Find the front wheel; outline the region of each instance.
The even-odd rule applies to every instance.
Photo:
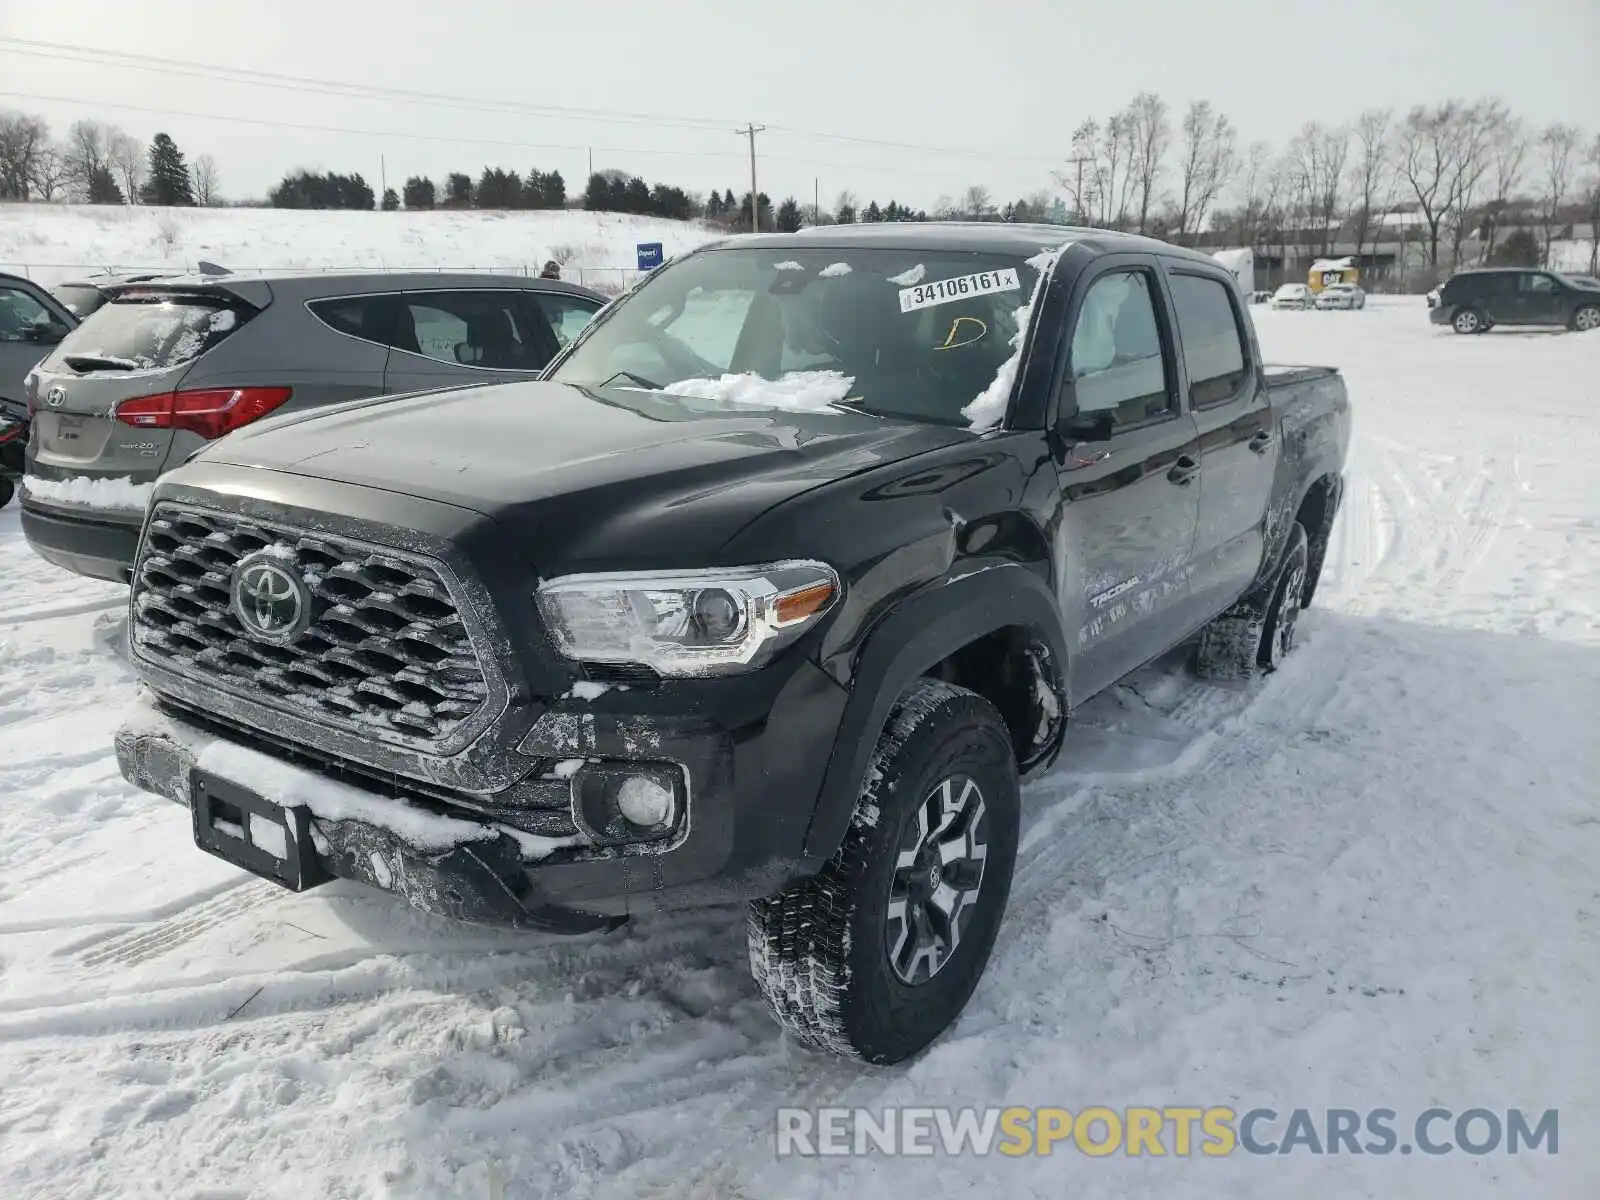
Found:
[[[819,875],[751,906],[747,929],[752,974],[772,1013],[785,1030],[806,1046],[879,1064],[897,1063],[924,1049],[958,1018],[985,969],[1008,899],[1019,834],[1020,788],[1012,746],[1002,717],[991,703],[974,693],[934,679],[920,679],[897,700],[878,742],[843,845]]]
[[[1584,305],[1574,312],[1571,322],[1571,327],[1574,331],[1585,332],[1600,329],[1600,305]]]

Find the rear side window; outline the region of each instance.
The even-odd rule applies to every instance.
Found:
[[[19,289],[0,285],[0,342],[20,342],[34,340],[34,330],[59,327],[60,323],[52,313],[32,295]]]
[[[452,364],[493,370],[536,371],[547,365],[555,350],[549,329],[535,327],[532,315],[523,308],[521,292],[509,291],[412,293],[401,297],[391,344],[396,349]]]
[[[1235,396],[1244,382],[1247,372],[1246,340],[1227,287],[1212,279],[1174,273],[1169,277],[1174,301],[1177,323],[1189,376],[1191,403],[1197,408],[1224,402]]]
[[[364,296],[335,298],[309,302],[307,307],[322,323],[339,333],[384,345],[388,343],[394,327],[394,317],[397,301],[393,296]]]
[[[250,308],[234,305],[220,297],[138,293],[114,298],[91,314],[58,348],[57,358],[68,361],[74,356],[102,360],[90,369],[166,369],[190,363],[226,339],[254,313]]]
[[[565,349],[590,322],[600,306],[597,302],[562,293],[536,292],[530,294],[539,311],[546,319],[560,348]]]
[[[82,319],[102,305],[103,295],[97,287],[83,285],[64,285],[53,290],[56,298],[75,315]]]

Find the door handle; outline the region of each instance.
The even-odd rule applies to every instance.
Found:
[[[1178,458],[1167,474],[1168,481],[1181,486],[1187,486],[1200,469],[1200,463],[1187,454]]]
[[[1268,430],[1260,430],[1247,443],[1250,449],[1259,454],[1264,454],[1272,444],[1274,440],[1273,436]]]

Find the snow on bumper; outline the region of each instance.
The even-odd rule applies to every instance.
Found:
[[[613,917],[540,903],[527,869],[567,841],[540,837],[494,823],[440,815],[404,799],[365,790],[266,755],[183,722],[141,698],[116,734],[116,752],[122,775],[132,784],[189,808],[197,777],[223,781],[282,808],[305,811],[316,862],[331,876],[348,879],[402,895],[416,907],[461,921],[579,933],[616,924]]]

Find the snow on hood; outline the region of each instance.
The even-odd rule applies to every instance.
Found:
[[[790,372],[775,380],[768,380],[754,373],[726,374],[718,379],[690,379],[669,384],[660,390],[671,395],[742,405],[798,411],[819,411],[846,398],[854,384],[854,379],[835,370]]]
[[[133,484],[131,477],[99,478],[76,476],[61,480],[47,480],[28,474],[24,479],[24,494],[40,500],[101,510],[145,511],[154,488],[154,483]]]
[[[994,378],[982,394],[961,410],[973,431],[983,432],[995,427],[1004,417],[1020,364],[1023,345],[1026,339],[1032,310],[1053,266],[1070,241],[1054,247],[1046,247],[1026,261],[1039,273],[1028,302],[1014,310],[1017,328],[1011,340],[1013,352],[999,367]]]

